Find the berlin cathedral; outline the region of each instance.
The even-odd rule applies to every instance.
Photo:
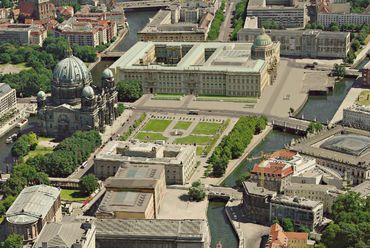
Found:
[[[53,72],[53,78],[51,92],[51,97],[46,97],[45,92],[41,91],[37,93],[38,117],[42,135],[58,139],[62,139],[68,137],[78,130],[90,130],[94,129],[103,132],[105,129],[106,125],[112,125],[117,116],[117,94],[116,87],[112,71],[109,68],[104,70],[101,77],[101,86],[99,87],[92,85],[92,75],[84,63],[78,58],[72,55],[70,50],[68,56],[57,64]]]

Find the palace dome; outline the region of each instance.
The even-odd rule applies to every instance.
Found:
[[[91,83],[92,77],[90,72],[82,60],[72,55],[60,61],[56,66],[53,72],[53,81],[57,84],[68,85],[68,86],[72,85],[87,84]]]
[[[114,77],[113,72],[108,68],[106,68],[102,73],[102,79],[109,79]]]
[[[44,91],[39,91],[37,94],[37,98],[40,99],[45,99],[46,97],[46,95]]]
[[[81,97],[88,98],[93,98],[95,95],[93,88],[90,86],[88,85],[84,87],[81,94]]]
[[[267,34],[266,33],[264,28],[262,28],[261,33],[261,34],[257,36],[253,44],[253,46],[258,47],[264,47],[269,45],[273,43],[272,42],[271,37]]]

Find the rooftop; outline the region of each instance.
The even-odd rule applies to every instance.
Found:
[[[7,94],[13,90],[9,85],[4,83],[0,83],[0,98]]]
[[[15,224],[26,224],[36,222],[40,218],[44,218],[47,214],[60,194],[60,190],[54,187],[43,185],[35,185],[23,189],[6,213],[6,218],[8,222]]]
[[[163,165],[147,164],[130,164],[129,166],[125,165],[121,166],[116,173],[114,177],[110,177],[106,180],[104,184],[105,184],[106,188],[153,188],[156,186],[157,182],[164,173],[164,169]]]
[[[153,198],[153,194],[151,193],[129,192],[125,192],[107,191],[104,196],[102,201],[98,208],[98,212],[110,213],[113,212],[145,212],[148,206],[151,202]]]
[[[113,68],[144,70],[163,70],[180,71],[187,70],[206,71],[211,73],[215,71],[222,71],[247,72],[256,73],[260,72],[266,63],[264,60],[254,60],[250,59],[252,43],[232,43],[210,42],[201,42],[197,43],[193,42],[138,42],[130,49],[109,68],[115,69]],[[168,46],[172,48],[177,47],[181,49],[184,47],[190,47],[187,53],[181,57],[179,62],[175,64],[154,63],[151,61],[145,64],[140,64],[139,61],[144,60],[153,49],[160,47],[162,48]],[[214,52],[206,59],[205,50]],[[156,52],[155,57],[159,56]]]
[[[271,36],[276,35],[280,36],[289,35],[308,35],[315,36],[320,39],[321,38],[334,37],[332,38],[345,39],[348,35],[349,37],[349,32],[336,32],[324,31],[319,29],[315,30],[312,29],[308,30],[285,29],[280,30],[282,29],[277,30],[273,29],[266,29],[266,34],[270,35]],[[260,29],[258,28],[244,28],[239,31],[241,34],[246,33],[244,34],[249,34],[251,33],[256,34],[260,33]]]
[[[362,196],[361,197],[365,198],[369,196],[370,196],[370,180],[367,180],[362,183],[356,186],[351,189],[350,190],[350,191],[358,193]]]
[[[256,182],[252,182],[246,181],[244,183],[243,181],[243,186],[247,193],[254,195],[267,196],[275,196],[277,192],[269,190],[262,187],[258,186]]]
[[[208,225],[206,220],[166,220],[162,219],[142,220],[130,220],[108,219],[102,219],[95,222],[97,230],[96,237],[103,236],[112,236],[117,238],[122,237],[135,239],[136,236],[145,237],[152,239],[172,239],[180,240],[182,239],[203,241],[208,234]]]
[[[285,186],[285,190],[299,190],[314,191],[319,192],[317,191],[324,192],[339,193],[343,193],[343,191],[338,190],[335,186],[331,185],[313,184],[292,183],[291,183]]]
[[[45,241],[49,247],[71,247],[77,241],[81,243],[85,242],[85,239],[88,229],[91,229],[91,223],[83,223],[80,221],[75,220],[71,221],[65,221],[57,223],[55,222],[50,222],[46,224],[33,247],[38,248],[42,248]]]
[[[152,164],[177,164],[178,166],[182,166],[182,161],[186,160],[195,150],[195,146],[173,145],[160,145],[152,143],[136,143],[120,141],[110,141],[96,156],[95,160],[115,161],[131,163]]]
[[[271,203],[280,204],[288,206],[297,207],[307,209],[313,209],[321,205],[322,207],[322,203],[319,201],[310,200],[305,198],[295,197],[290,197],[282,195],[277,195],[279,196],[274,197],[271,199]]]

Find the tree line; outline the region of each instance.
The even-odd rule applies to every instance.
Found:
[[[267,119],[263,116],[259,116],[257,117],[241,117],[235,125],[232,130],[228,135],[224,137],[220,143],[215,149],[208,161],[213,167],[213,172],[214,176],[219,177],[225,173],[229,160],[239,158],[243,153],[246,148],[250,143],[254,135],[259,133],[264,130],[267,124]]]
[[[234,17],[233,20],[233,30],[231,34],[231,40],[237,40],[237,34],[241,28],[242,29],[244,26],[244,24],[246,16],[246,10],[248,2],[247,0],[242,0],[236,4]]]
[[[225,0],[222,0],[220,8],[216,11],[215,15],[208,33],[208,39],[211,40],[215,40],[218,38],[220,31],[221,25],[223,22],[225,18],[223,11],[225,8]]]
[[[30,133],[22,135],[19,139],[18,138],[12,147],[11,151],[12,155],[18,157],[22,157],[28,154],[31,150],[35,150],[35,149],[38,144],[38,138],[36,134],[32,132],[30,132]]]

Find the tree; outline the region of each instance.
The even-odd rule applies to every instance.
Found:
[[[58,60],[60,60],[66,57],[67,53],[67,51],[70,47],[68,42],[65,38],[59,37],[52,37],[50,36],[45,39],[43,43],[43,48],[46,52],[51,54]]]
[[[323,129],[323,125],[319,122],[313,121],[311,121],[306,131],[309,133],[315,133],[321,131]]]
[[[3,248],[22,248],[23,246],[23,237],[21,235],[12,233],[14,234],[10,234],[6,239],[2,247]]]
[[[98,187],[98,181],[95,175],[91,174],[88,175],[83,177],[82,178],[80,182],[81,191],[89,195],[95,191]]]
[[[3,64],[9,63],[11,60],[11,56],[7,53],[0,53],[0,63]]]
[[[302,226],[302,225],[298,227],[298,231],[300,232],[304,232],[309,233],[312,231],[306,226]]]
[[[336,77],[337,75],[337,78],[341,78],[345,76],[345,69],[344,65],[334,64],[334,68],[333,73]]]
[[[143,91],[141,85],[139,81],[129,80],[122,80],[117,83],[118,99],[119,101],[124,102],[131,102],[135,101],[140,98],[143,94]]]
[[[194,181],[190,188],[188,193],[190,197],[194,200],[199,202],[200,201],[205,200],[203,199],[207,196],[206,195],[204,184],[202,184],[199,180],[195,182]]]
[[[351,47],[355,52],[358,51],[361,46],[361,44],[359,40],[355,39],[352,41]]]
[[[289,232],[293,232],[294,230],[294,225],[291,219],[289,218],[284,218],[282,222],[282,226],[284,230],[284,231]]]
[[[121,115],[124,111],[125,108],[124,105],[125,104],[119,103],[117,108],[118,114],[119,115]]]
[[[12,1],[8,0],[1,0],[0,3],[0,7],[3,8],[13,8],[14,4]]]
[[[95,62],[97,59],[97,53],[95,48],[91,46],[79,46],[75,44],[73,46],[73,51],[75,56],[79,58],[85,62]]]

